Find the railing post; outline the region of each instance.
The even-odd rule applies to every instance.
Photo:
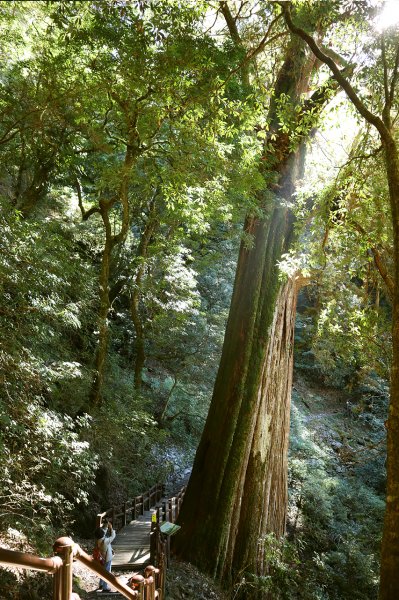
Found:
[[[152,511],[151,520],[150,545],[150,562],[156,565],[157,561],[157,543],[158,521],[158,513],[157,509]]]
[[[162,487],[158,482],[157,486],[156,495],[156,502],[158,503],[160,500],[162,496]]]
[[[127,522],[127,502],[124,502],[123,507],[123,526],[126,526]]]
[[[138,597],[137,595],[138,600],[144,600],[144,585],[145,581],[143,576],[139,574],[134,574],[136,575],[133,575],[130,581],[133,589],[138,592]]]
[[[137,497],[138,503],[138,504],[140,508],[138,512],[139,516],[144,514],[144,496],[142,495]]]
[[[144,575],[146,579],[146,585],[145,600],[155,600],[156,584],[155,580],[157,571],[159,574],[159,570],[150,565],[145,568]]]
[[[54,578],[53,595],[54,600],[71,600],[72,594],[73,557],[73,551],[74,543],[72,539],[68,537],[62,537],[57,539],[53,547],[55,553],[62,558],[63,564]]]
[[[166,565],[168,569],[170,566],[170,548],[171,538],[168,534],[166,541]]]
[[[61,597],[61,569],[60,569],[54,573],[53,578],[53,600],[59,600]]]
[[[161,594],[161,600],[164,600],[165,596],[166,588],[166,572],[165,574],[166,569],[165,558],[166,560],[165,551],[165,542],[160,540],[161,549],[159,553],[159,564],[158,566],[159,570],[158,579],[157,585],[160,590]]]
[[[168,501],[168,516],[167,520],[172,523],[173,521],[173,512],[172,501],[171,497]]]

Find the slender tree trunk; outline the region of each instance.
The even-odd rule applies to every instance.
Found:
[[[136,260],[138,264],[131,296],[131,315],[136,335],[135,342],[134,384],[135,389],[139,391],[142,385],[142,374],[145,362],[145,331],[139,308],[141,293],[142,283],[145,270],[145,263],[148,253],[151,237],[156,229],[157,223],[154,217],[155,213],[155,195],[150,204],[150,209],[147,222],[142,233],[139,245],[137,249]]]
[[[133,290],[131,298],[131,315],[133,324],[135,331],[135,350],[134,373],[134,386],[137,391],[141,390],[142,382],[142,374],[145,362],[145,339],[144,328],[139,310],[140,290],[137,288]]]
[[[393,137],[385,142],[385,160],[391,205],[394,239],[394,270],[393,319],[392,332],[393,350],[389,414],[387,422],[387,483],[386,508],[383,531],[381,562],[380,600],[396,600],[399,596],[399,163],[397,146]]]
[[[108,324],[108,316],[110,307],[109,286],[111,257],[114,247],[124,241],[128,232],[129,218],[128,184],[131,168],[133,164],[135,156],[133,145],[129,145],[126,150],[124,163],[122,168],[121,183],[118,197],[111,200],[112,201],[101,200],[99,204],[99,211],[103,220],[105,232],[105,242],[102,257],[101,269],[99,281],[99,287],[100,305],[98,317],[98,343],[95,355],[94,363],[94,375],[90,395],[90,400],[93,405],[101,405],[106,361],[108,346],[109,331]],[[118,199],[122,205],[122,222],[120,230],[117,235],[113,235],[109,215],[112,208]]]
[[[159,416],[157,420],[160,426],[164,424],[166,416],[166,413],[168,409],[170,401],[177,386],[178,382],[177,375],[173,374],[174,380],[173,384],[170,389],[165,400],[161,406],[159,412]],[[174,417],[172,417],[173,421]]]
[[[111,225],[110,227],[108,211],[103,216],[106,233],[106,238],[102,255],[101,268],[99,280],[99,288],[100,304],[98,316],[98,344],[95,357],[95,366],[94,377],[91,390],[91,400],[92,404],[99,404],[101,400],[101,394],[104,380],[105,364],[107,355],[109,331],[108,330],[108,315],[110,306],[109,293],[109,286],[110,266],[112,251],[114,245],[111,233]]]

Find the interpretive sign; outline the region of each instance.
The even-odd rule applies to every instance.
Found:
[[[178,532],[181,528],[180,526],[167,521],[161,525],[160,529],[161,533],[167,536],[171,536]]]

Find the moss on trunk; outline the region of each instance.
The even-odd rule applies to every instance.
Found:
[[[391,387],[389,413],[387,423],[387,484],[386,507],[383,532],[381,562],[380,600],[393,600],[399,597],[399,457],[399,163],[397,147],[394,138],[385,141],[385,160],[390,197],[394,239],[394,247],[395,271],[393,297],[393,319],[392,334],[393,352],[391,378]]]

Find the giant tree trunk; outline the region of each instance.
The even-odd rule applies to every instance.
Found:
[[[263,567],[263,555],[258,542],[271,530],[279,536],[285,530],[286,496],[286,461],[288,441],[293,335],[296,293],[295,280],[281,281],[278,262],[289,247],[292,236],[293,217],[286,205],[292,191],[292,182],[296,174],[296,162],[286,159],[279,165],[281,198],[276,198],[274,208],[266,218],[248,217],[244,230],[253,236],[253,247],[248,249],[243,242],[240,250],[235,283],[221,360],[210,409],[179,520],[183,528],[176,540],[178,553],[229,585],[237,572],[250,568],[261,575]]]
[[[249,570],[260,575],[265,574],[262,540],[269,531],[281,536],[284,531],[286,511],[286,473],[291,385],[293,328],[295,314],[296,284],[294,280],[282,281],[278,263],[290,246],[294,219],[288,207],[294,187],[298,167],[303,165],[298,153],[292,151],[288,135],[279,129],[278,98],[282,93],[296,103],[308,81],[309,71],[304,68],[307,61],[302,45],[293,43],[288,46],[286,58],[280,70],[269,114],[269,121],[275,134],[274,151],[266,154],[264,174],[268,182],[263,199],[259,199],[264,212],[264,217],[248,216],[244,230],[253,237],[253,248],[241,244],[234,288],[221,358],[210,409],[179,518],[182,529],[175,541],[175,549],[180,556],[196,564],[229,586],[240,573]],[[315,112],[321,111],[320,97]]]
[[[230,551],[233,555],[233,573],[247,572],[261,574],[265,573],[266,567],[264,558],[265,550],[265,537],[269,532],[278,537],[284,535],[287,512],[287,476],[288,468],[287,461],[289,434],[293,360],[294,327],[297,295],[299,279],[292,278],[280,287],[275,304],[273,318],[264,356],[259,391],[259,402],[251,449],[245,475],[245,481],[240,506],[236,507],[239,514],[237,533],[230,538],[234,544]],[[244,597],[249,597],[247,590]],[[260,498],[258,490],[262,490]]]
[[[279,536],[285,529],[286,497],[286,460],[288,440],[292,361],[293,327],[295,312],[296,286],[294,281],[280,282],[277,262],[288,248],[292,231],[292,218],[288,208],[279,205],[278,199],[271,216],[265,219],[248,218],[244,229],[254,237],[254,247],[248,250],[243,243],[240,251],[235,283],[221,360],[208,417],[197,453],[190,481],[179,519],[183,528],[176,540],[177,551],[182,557],[195,563],[229,585],[234,575],[248,568],[262,574],[263,554],[258,552],[259,540],[271,530]]]

